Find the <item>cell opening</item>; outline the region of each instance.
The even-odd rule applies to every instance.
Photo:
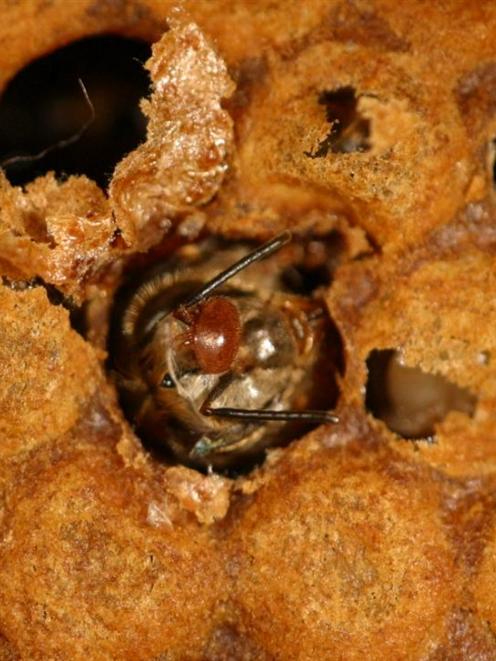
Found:
[[[115,298],[108,341],[109,359],[108,367],[118,388],[123,411],[134,427],[144,447],[161,462],[184,464],[205,471],[210,468],[230,476],[245,474],[264,462],[267,449],[286,446],[317,426],[318,422],[298,421],[253,424],[218,418],[222,437],[240,440],[245,432],[253,445],[237,449],[233,454],[202,456],[190,452],[205,434],[212,434],[211,418],[198,416],[203,402],[215,409],[267,409],[297,411],[332,411],[339,396],[338,374],[343,371],[343,350],[341,338],[320,296],[293,293],[280,282],[280,270],[305,253],[304,241],[288,243],[273,255],[247,268],[238,280],[225,283],[217,293],[230,299],[238,308],[242,325],[242,337],[235,369],[212,379],[198,369],[183,343],[174,344],[184,331],[172,314],[167,321],[165,314],[186,301],[214,276],[257,247],[252,244],[227,242],[211,236],[202,242],[176,247],[166,257],[154,255],[147,265],[131,263],[129,272]],[[168,368],[172,365],[174,387],[163,387],[163,356],[165,350]],[[128,330],[125,336],[122,331],[125,322]],[[162,333],[166,344],[160,345]]]
[[[114,168],[124,155],[133,149],[145,139],[146,129],[145,120],[139,108],[139,100],[148,94],[149,80],[143,65],[150,55],[150,47],[145,41],[114,36],[99,36],[84,39],[68,45],[30,63],[11,80],[0,98],[0,165],[5,168],[9,181],[15,185],[22,185],[53,169],[58,176],[85,174],[103,187],[107,185]],[[86,98],[79,81],[83,83],[91,105]]]
[[[305,155],[311,158],[323,158],[329,153],[344,153],[363,152],[370,149],[370,120],[362,116],[357,108],[358,98],[354,88],[350,86],[345,86],[335,90],[321,92],[317,102],[325,108],[326,120],[331,126],[329,133],[317,146],[313,151],[305,152]]]
[[[458,386],[439,374],[426,373],[419,368],[402,365],[398,351],[393,350],[373,350],[367,360],[368,378],[366,388],[366,408],[375,417],[385,422],[389,429],[405,439],[432,439],[435,432],[435,425],[443,420],[450,411],[459,411],[469,416],[473,416],[477,400],[474,394],[467,389]]]
[[[294,255],[292,262],[281,272],[281,283],[290,291],[300,295],[309,296],[323,287],[327,287],[331,284],[335,270],[339,265],[346,250],[345,240],[339,232],[333,232],[326,237],[313,239],[295,244],[291,249]]]
[[[487,159],[488,165],[489,175],[491,179],[492,185],[493,190],[496,190],[496,138],[493,138],[490,142],[488,148],[488,155]]]

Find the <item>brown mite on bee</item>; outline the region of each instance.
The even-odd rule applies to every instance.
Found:
[[[139,286],[128,288],[114,318],[112,345],[113,366],[123,405],[142,439],[153,446],[166,448],[182,463],[220,469],[231,466],[246,457],[259,455],[266,448],[286,443],[307,425],[338,422],[336,416],[321,407],[335,401],[336,389],[329,337],[329,321],[319,298],[299,295],[285,290],[271,257],[291,240],[291,234],[286,232],[249,253],[244,245],[216,250],[188,247],[181,260],[175,257],[152,271]]]

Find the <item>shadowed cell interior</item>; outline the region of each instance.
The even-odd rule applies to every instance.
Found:
[[[377,418],[384,421],[390,430],[407,439],[429,439],[434,435],[436,424],[441,422],[451,411],[459,411],[469,416],[473,415],[477,401],[475,395],[465,388],[460,387],[439,374],[425,372],[417,367],[411,367],[403,364],[397,350],[373,350],[367,359],[368,377],[366,389],[366,406],[369,412]]]
[[[318,98],[318,104],[324,107],[326,119],[330,126],[329,133],[316,147],[313,151],[305,152],[306,156],[313,158],[323,158],[329,153],[349,153],[367,151],[370,147],[370,121],[361,115],[358,109],[358,97],[353,87],[346,86],[341,88],[321,92]]]
[[[76,174],[85,174],[105,188],[115,166],[124,155],[133,149],[145,138],[146,124],[139,107],[139,100],[149,92],[149,77],[143,65],[150,55],[150,46],[144,41],[107,35],[83,39],[55,51],[30,63],[11,80],[0,99],[0,165],[4,168],[11,183],[21,185],[51,170],[61,177]]]

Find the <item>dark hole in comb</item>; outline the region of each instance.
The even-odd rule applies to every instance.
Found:
[[[375,417],[384,421],[390,430],[407,439],[427,439],[435,434],[435,425],[443,420],[450,411],[460,411],[469,416],[473,415],[477,401],[475,395],[468,390],[458,386],[439,374],[427,373],[418,368],[402,365],[397,350],[373,350],[367,359],[368,377],[366,388],[366,408]]]
[[[488,155],[488,159],[489,175],[491,178],[493,190],[496,190],[496,138],[493,138],[489,144]]]
[[[147,95],[149,86],[148,76],[142,65],[150,55],[150,46],[143,41],[112,36],[98,36],[77,41],[32,62],[17,74],[8,85],[0,100],[0,161],[11,183],[21,185],[51,170],[60,175],[85,174],[102,186],[106,186],[115,166],[123,156],[144,140],[146,131],[145,120],[139,108],[139,99]],[[78,80],[82,81],[94,110],[90,107]]]
[[[332,282],[335,270],[341,262],[346,251],[345,240],[339,232],[334,231],[324,238],[315,239],[299,242],[300,257],[281,272],[281,280],[284,287],[299,295],[307,296],[312,294],[317,290],[328,287]]]
[[[332,91],[321,91],[317,102],[325,108],[326,118],[331,126],[329,133],[316,147],[313,151],[305,152],[305,155],[311,158],[319,158],[324,157],[329,153],[350,153],[367,151],[370,147],[370,121],[362,116],[357,109],[358,98],[353,87],[345,86]]]

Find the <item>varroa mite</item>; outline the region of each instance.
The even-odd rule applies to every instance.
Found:
[[[191,257],[180,262],[173,259],[158,267],[137,286],[128,288],[115,317],[112,343],[113,365],[123,404],[139,435],[150,444],[167,448],[183,463],[221,469],[239,462],[245,456],[260,454],[263,449],[286,442],[303,426],[337,422],[336,416],[326,410],[315,410],[311,404],[330,401],[321,388],[334,381],[332,361],[324,365],[328,317],[319,298],[298,295],[283,288],[276,265],[269,258],[291,240],[291,234],[286,232],[251,252],[240,246],[204,252],[200,249]],[[317,373],[324,376],[322,385],[315,382]]]

